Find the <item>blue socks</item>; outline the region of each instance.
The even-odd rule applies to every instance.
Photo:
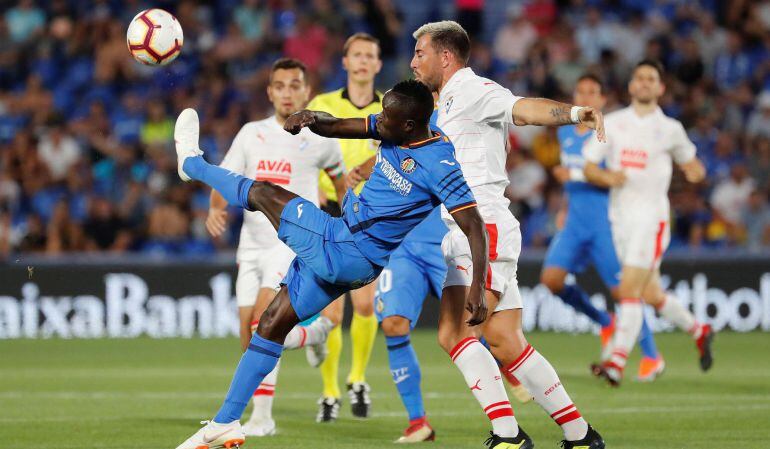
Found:
[[[557,296],[564,302],[572,307],[577,311],[582,313],[601,326],[605,327],[611,324],[611,319],[609,314],[605,311],[597,309],[591,302],[587,294],[576,285],[565,285],[563,289]]]
[[[185,173],[193,179],[200,181],[208,185],[220,193],[227,201],[230,205],[240,207],[250,211],[248,204],[248,194],[253,180],[237,174],[223,168],[207,163],[202,156],[188,157],[183,164],[183,169]]]
[[[249,346],[242,356],[234,375],[224,402],[214,418],[214,422],[224,424],[239,420],[254,392],[264,377],[272,371],[276,365],[283,349],[282,345],[265,339],[254,333]]]
[[[386,336],[386,341],[388,352],[390,369],[397,389],[401,397],[403,403],[408,413],[410,421],[424,417],[425,413],[420,385],[421,381],[421,373],[419,363],[415,352],[412,346],[408,335],[392,337]]]
[[[654,358],[658,358],[659,354],[655,343],[653,334],[645,318],[642,323],[642,326],[639,337],[639,343],[640,349],[644,357]]]

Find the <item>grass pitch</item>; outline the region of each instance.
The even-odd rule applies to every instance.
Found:
[[[239,355],[236,339],[204,340],[32,340],[0,341],[0,449],[173,448],[198,428],[198,421],[212,416],[223,397]],[[715,344],[716,362],[712,372],[700,374],[691,340],[680,333],[655,336],[668,364],[666,374],[652,385],[628,381],[616,391],[590,377],[587,366],[598,353],[596,336],[535,333],[528,338],[552,362],[584,416],[604,435],[608,448],[766,448],[770,439],[770,334],[718,334]],[[384,343],[379,335],[368,371],[368,381],[372,384],[373,417],[365,421],[352,419],[346,402],[338,422],[324,426],[313,422],[321,383],[317,371],[306,366],[302,351],[289,352],[282,362],[274,413],[279,433],[275,437],[248,439],[245,448],[343,448],[360,449],[389,447],[406,425],[406,418],[388,370]],[[437,432],[436,448],[481,448],[490,426],[456,369],[435,342],[435,332],[419,331],[413,337],[421,363],[428,415]],[[514,405],[516,417],[540,448],[556,448],[562,434],[536,404]],[[340,377],[348,370],[350,345],[347,334]],[[635,372],[638,358],[632,358],[629,370]]]

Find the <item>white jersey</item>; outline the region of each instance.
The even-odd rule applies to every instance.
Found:
[[[669,216],[668,191],[672,174],[672,160],[679,164],[685,163],[695,158],[696,148],[689,139],[681,123],[665,115],[660,108],[645,116],[639,116],[630,106],[605,116],[605,126],[607,142],[603,143],[594,138],[589,139],[583,147],[583,154],[586,160],[598,164],[604,160],[608,169],[616,171],[622,170],[628,179],[622,186],[611,189],[609,215],[611,220],[616,223],[653,222],[668,222]]]
[[[316,135],[306,128],[296,135],[286,132],[276,119],[274,115],[266,119],[245,124],[236,136],[220,166],[247,177],[276,184],[318,205],[318,170],[324,170],[333,178],[343,174],[345,170],[338,141]],[[263,213],[246,211],[240,237],[238,252],[238,260],[248,258],[248,250],[268,248],[280,242],[277,233]]]
[[[464,176],[476,199],[480,213],[486,222],[495,222],[501,210],[508,210],[509,201],[504,195],[505,188],[509,184],[506,168],[508,132],[508,125],[513,123],[512,112],[513,105],[521,98],[513,95],[509,90],[490,80],[476,75],[470,68],[463,68],[455,73],[441,91],[439,96],[437,124],[452,141]],[[442,206],[443,217],[449,224],[454,222]]]

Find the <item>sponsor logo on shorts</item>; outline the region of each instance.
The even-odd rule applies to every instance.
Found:
[[[468,269],[468,267],[464,267],[460,265],[456,265],[456,270],[464,272],[467,276],[469,274]]]

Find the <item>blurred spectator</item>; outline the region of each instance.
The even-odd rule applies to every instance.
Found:
[[[472,40],[481,34],[483,26],[483,16],[484,0],[455,0],[455,2],[457,13],[456,21],[461,24],[468,33]]]
[[[531,46],[537,38],[537,32],[533,25],[522,17],[523,12],[521,6],[516,3],[512,3],[507,10],[509,21],[498,30],[494,40],[493,52],[495,57],[505,63],[511,66],[516,66],[523,63]]]
[[[701,15],[699,26],[693,33],[693,37],[697,44],[702,58],[708,74],[713,74],[713,65],[717,56],[725,50],[727,46],[727,35],[726,31],[717,25],[712,14],[703,12]]]
[[[749,142],[748,159],[748,164],[751,177],[758,182],[758,188],[765,191],[770,191],[770,138],[758,138]]]
[[[612,29],[608,22],[602,20],[602,15],[600,9],[596,7],[590,7],[588,10],[584,20],[576,29],[576,39],[581,49],[583,57],[587,63],[591,64],[598,63],[602,50],[608,49],[612,49],[614,46]]]
[[[16,42],[23,42],[28,40],[41,31],[45,23],[45,15],[43,11],[36,7],[33,0],[22,0],[18,2],[17,6],[8,10],[5,15],[5,19],[8,24],[11,39]]]
[[[717,184],[712,194],[710,202],[715,211],[720,219],[733,231],[733,228],[742,224],[742,214],[748,202],[749,196],[756,186],[755,182],[749,175],[745,165],[739,163],[732,166],[730,173],[730,177]]]
[[[714,75],[715,81],[718,87],[723,90],[728,90],[734,88],[749,77],[751,68],[749,57],[745,52],[743,48],[743,38],[739,32],[735,30],[728,32],[727,45],[725,49],[717,55],[714,65]]]
[[[79,145],[75,139],[67,133],[63,117],[57,115],[50,120],[48,124],[48,130],[43,136],[38,146],[38,152],[40,159],[46,166],[53,181],[59,181],[65,178],[70,168],[76,164],[81,157],[81,150]]]
[[[141,139],[142,143],[147,145],[170,144],[173,139],[173,121],[166,115],[165,106],[162,102],[156,100],[149,103],[147,110],[147,118],[140,131]]]
[[[742,212],[742,221],[746,238],[746,245],[749,250],[753,252],[758,252],[770,248],[770,207],[768,207],[767,194],[763,191],[755,190],[751,192],[744,210]]]
[[[108,199],[101,197],[97,197],[93,199],[88,216],[84,224],[86,239],[85,246],[90,250],[108,250],[117,251],[126,250],[129,246],[131,242],[131,233],[126,229],[126,224],[115,212],[111,203]]]
[[[746,129],[746,133],[749,138],[758,137],[770,138],[770,90],[765,90],[758,96],[756,109],[750,116]]]

